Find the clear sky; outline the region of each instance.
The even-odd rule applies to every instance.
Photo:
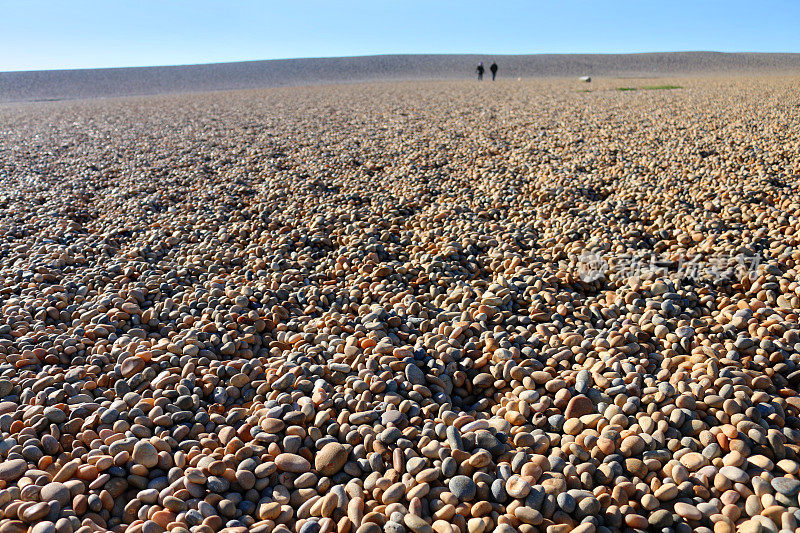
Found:
[[[529,1],[423,0],[285,0],[276,1],[226,0],[0,0],[0,71],[45,69],[186,64],[279,58],[340,56],[397,53],[477,53],[500,54],[545,53],[613,53],[698,50],[774,52],[800,52],[800,1],[796,0],[533,0]]]

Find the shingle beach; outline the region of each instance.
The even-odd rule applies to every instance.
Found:
[[[800,85],[796,77],[694,77],[672,79],[526,80],[375,83],[178,95],[0,105],[0,532],[346,533],[725,532],[794,531],[800,526]]]

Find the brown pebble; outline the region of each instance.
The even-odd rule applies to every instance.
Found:
[[[322,475],[331,476],[340,471],[346,462],[348,453],[344,446],[339,443],[332,442],[325,445],[315,456],[315,467]]]

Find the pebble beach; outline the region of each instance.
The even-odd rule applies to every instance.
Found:
[[[524,80],[378,83],[0,105],[0,533],[214,533],[417,533],[794,532],[800,527],[800,91],[797,77],[694,77],[672,79]]]

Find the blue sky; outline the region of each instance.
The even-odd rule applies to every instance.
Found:
[[[201,0],[51,0],[0,0],[0,71],[182,64],[297,57],[313,57],[402,53],[612,53],[695,50],[775,52],[800,52],[800,0],[668,0],[623,0],[619,1],[581,0],[488,1],[386,0],[359,1],[347,0],[217,1]]]

